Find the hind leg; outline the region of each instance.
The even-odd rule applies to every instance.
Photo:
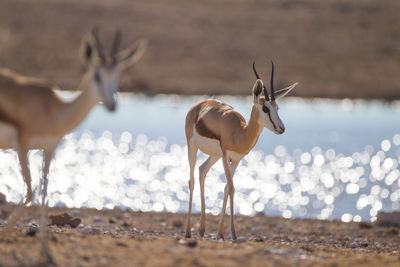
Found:
[[[185,237],[189,238],[190,236],[191,238],[191,227],[190,223],[192,206],[192,202],[194,186],[194,171],[195,167],[198,148],[197,147],[194,143],[190,142],[188,142],[188,158],[190,169],[190,178],[188,182],[189,190],[190,194],[189,199],[189,203],[187,219],[186,232]]]
[[[210,156],[199,168],[199,177],[201,196],[201,221],[199,229],[199,234],[202,238],[204,236],[206,221],[205,206],[205,202],[204,185],[206,176],[211,167],[219,160],[220,156]]]

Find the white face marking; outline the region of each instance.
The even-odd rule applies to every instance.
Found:
[[[279,108],[277,104],[272,105],[270,101],[265,101],[263,105],[259,105],[260,117],[260,124],[264,126],[266,128],[277,134],[281,134],[285,131],[285,127],[280,118],[279,119],[278,110]]]

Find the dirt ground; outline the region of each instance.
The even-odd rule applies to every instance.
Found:
[[[184,239],[185,214],[133,212],[116,209],[99,211],[90,209],[73,209],[51,208],[48,214],[57,214],[65,211],[83,221],[77,228],[50,225],[49,244],[50,250],[58,266],[351,266],[400,266],[400,241],[399,228],[383,228],[370,223],[345,223],[338,221],[326,221],[307,219],[288,219],[258,215],[252,217],[236,216],[236,228],[239,242],[232,242],[230,238],[229,223],[225,227],[225,240],[215,239],[219,217],[208,215],[205,238],[198,238],[199,215],[193,215],[192,239]],[[39,258],[39,235],[36,231],[38,222],[38,207],[30,207],[8,240],[0,242],[0,266],[36,266]],[[8,205],[1,205],[1,215],[4,219],[15,207]]]
[[[291,95],[306,97],[334,97],[400,99],[400,0],[324,0],[203,0],[199,1],[171,0],[167,1],[159,0],[134,1],[128,0],[58,0],[0,0],[0,66],[8,67],[27,75],[48,78],[66,89],[75,89],[82,73],[78,55],[78,50],[82,36],[95,25],[99,26],[105,40],[109,40],[117,26],[124,32],[123,48],[140,37],[148,38],[149,44],[148,51],[140,63],[122,78],[121,89],[130,91],[143,92],[150,95],[158,93],[193,94],[250,94],[255,78],[251,69],[252,61],[256,60],[259,71],[265,77],[270,71],[270,59],[275,60],[277,88],[299,81],[299,85]]]

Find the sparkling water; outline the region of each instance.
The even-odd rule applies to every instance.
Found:
[[[287,217],[307,217],[325,219],[337,218],[343,221],[374,221],[379,211],[398,210],[400,197],[400,131],[399,126],[400,106],[398,102],[389,104],[380,102],[288,98],[280,102],[280,116],[287,129],[284,135],[277,136],[265,128],[256,147],[241,162],[234,176],[236,213],[253,216],[256,212]],[[117,207],[146,211],[186,212],[188,203],[188,188],[189,170],[184,125],[186,113],[190,107],[206,97],[159,96],[151,98],[138,95],[124,95],[119,98],[119,109],[113,115],[100,106],[95,107],[88,117],[74,133],[66,135],[59,147],[51,166],[48,199],[50,206],[89,207],[100,209]],[[16,153],[11,150],[0,150],[0,190],[11,202],[20,203],[24,197],[25,189],[20,173]],[[208,173],[205,184],[206,213],[220,214],[224,189],[226,181],[221,160]],[[251,110],[252,98],[220,97],[248,118]],[[38,188],[41,157],[40,151],[32,151],[29,155],[34,188]],[[195,179],[194,211],[200,212],[200,193],[198,180]],[[208,157],[200,152],[197,161],[197,167]]]

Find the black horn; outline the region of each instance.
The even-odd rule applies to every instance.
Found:
[[[112,46],[111,45],[110,55],[112,60],[115,65],[116,62],[116,57],[118,50],[118,48],[120,44],[122,37],[121,31],[120,30],[116,30],[115,35]]]
[[[274,101],[275,101],[274,86],[273,86],[274,70],[274,64],[272,60],[271,61],[272,66],[271,75],[270,85],[271,91],[271,100]]]
[[[255,65],[255,60],[253,63],[253,70],[255,75],[257,79],[261,79],[256,70]],[[263,89],[266,100],[268,100],[268,92],[264,84],[263,85]]]
[[[97,27],[94,27],[92,31],[92,34],[95,42],[95,46],[97,50],[98,56],[99,56],[101,60],[105,61],[106,58],[101,44],[99,40],[98,34],[98,30]]]

